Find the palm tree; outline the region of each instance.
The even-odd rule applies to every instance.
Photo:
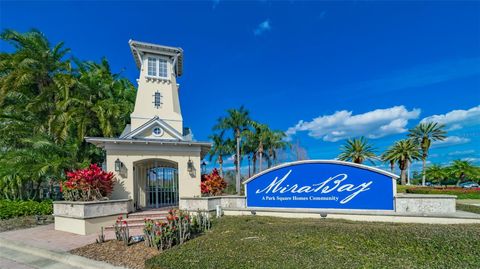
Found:
[[[440,183],[448,177],[448,175],[449,171],[445,168],[439,165],[435,164],[426,168],[425,174],[427,179],[434,182],[440,182]]]
[[[257,154],[258,144],[256,136],[255,138],[255,133],[250,130],[247,130],[245,134],[246,139],[242,145],[242,147],[241,151],[246,155],[250,157],[251,157],[252,165],[253,170],[252,168],[253,175],[256,174]]]
[[[282,131],[271,131],[269,134],[267,141],[268,155],[268,167],[271,167],[272,163],[272,161],[275,166],[277,162],[277,151],[286,149],[286,148],[291,146],[289,142],[285,141],[286,136],[284,132]]]
[[[387,152],[389,151],[385,152],[380,156],[380,160],[384,162],[389,164],[391,174],[392,173],[394,172],[395,164],[395,160],[391,159],[392,160],[387,159]]]
[[[210,150],[209,157],[209,161],[213,161],[212,160],[216,155],[216,159],[219,165],[219,171],[220,177],[224,178],[223,177],[223,162],[224,158],[233,154],[233,143],[234,142],[229,139],[224,140],[220,135],[215,134],[210,137],[212,139],[213,143],[212,147]]]
[[[85,136],[118,136],[123,129],[132,111],[135,98],[135,89],[129,81],[111,72],[108,63],[104,58],[100,64],[96,63],[66,60],[69,50],[64,47],[62,42],[52,46],[42,33],[36,30],[25,33],[19,33],[9,29],[0,34],[0,39],[13,45],[14,52],[0,52],[0,189],[8,191],[7,196],[22,199],[36,197],[39,193],[32,193],[26,190],[38,190],[41,184],[52,179],[60,179],[65,169],[84,165],[91,162],[98,163],[103,161],[104,156],[101,150],[83,140]]]
[[[375,157],[374,149],[372,145],[368,141],[365,137],[359,137],[361,138],[349,139],[346,144],[341,147],[342,152],[338,157],[339,160],[346,161],[350,161],[355,163],[362,164],[366,159],[373,163],[371,159]]]
[[[473,166],[470,162],[463,160],[454,160],[450,166],[448,167],[449,173],[450,175],[456,179],[457,179],[457,185],[463,181],[467,179],[478,179],[480,173],[479,172],[480,168]]]
[[[254,130],[246,130],[246,137],[247,139],[246,144],[251,147],[252,152],[255,157],[258,155],[259,165],[259,171],[262,172],[262,166],[264,157],[265,149],[267,143],[271,132],[270,128],[267,125],[252,121],[251,124]],[[255,175],[255,170],[254,173]]]
[[[236,191],[239,195],[241,191],[240,181],[241,175],[240,167],[241,153],[240,151],[241,147],[241,141],[243,136],[245,132],[250,126],[252,121],[249,116],[249,112],[242,106],[238,109],[231,109],[227,110],[228,116],[220,118],[216,124],[213,129],[216,130],[220,130],[222,137],[225,132],[230,131],[232,132],[236,142],[236,152],[235,156],[236,174]]]
[[[420,145],[422,156],[421,155],[422,163],[422,185],[425,186],[426,172],[426,162],[431,144],[432,141],[443,141],[446,137],[445,125],[434,122],[429,122],[427,123],[421,123],[414,128],[409,130],[409,136]]]
[[[406,184],[406,171],[408,168],[410,163],[414,160],[419,160],[420,156],[419,150],[417,145],[414,140],[408,139],[397,141],[394,145],[387,150],[384,155],[384,159],[390,161],[397,162],[401,171],[401,184],[404,185]]]

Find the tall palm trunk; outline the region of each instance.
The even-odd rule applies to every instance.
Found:
[[[269,154],[269,157],[267,161],[268,161],[268,168],[271,168],[272,164],[272,159],[273,161],[274,155],[271,147],[268,151],[269,152],[268,156]]]
[[[256,165],[257,157],[256,153],[254,153],[252,158],[253,170],[253,175],[257,174],[256,173]]]
[[[263,156],[263,144],[261,141],[258,148],[259,158],[259,172],[262,172]]]
[[[401,181],[401,185],[406,185],[407,181],[407,176],[408,160],[402,160],[400,161],[399,162],[399,167],[401,171],[400,177]]]
[[[425,186],[426,180],[426,156],[423,156],[422,161],[422,186]]]
[[[263,171],[262,170],[263,156],[263,152],[260,151],[259,154],[259,172]]]
[[[390,162],[390,170],[392,174],[394,171],[394,167],[395,163],[392,159]]]
[[[219,169],[219,173],[221,178],[223,178],[223,159],[221,155],[218,157]]]
[[[236,178],[236,191],[239,196],[241,194],[240,177],[240,136],[240,130],[237,130],[236,133],[236,171],[237,169]]]
[[[401,181],[401,185],[406,185],[406,169],[402,170],[401,169],[400,177]]]

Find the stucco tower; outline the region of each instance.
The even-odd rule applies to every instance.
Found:
[[[87,137],[87,141],[105,150],[106,156],[105,169],[116,173],[117,181],[111,199],[131,199],[132,209],[172,207],[178,206],[182,197],[195,197],[201,195],[201,161],[208,152],[211,146],[209,142],[194,141],[189,129],[184,127],[179,98],[179,91],[177,80],[182,74],[183,52],[181,48],[171,47],[130,40],[129,45],[139,71],[138,86],[134,110],[131,114],[131,123],[126,126],[119,138]]]
[[[131,125],[127,126],[121,137],[124,138],[140,137],[144,138],[168,140],[172,139],[179,140],[191,140],[188,130],[184,130],[179,98],[179,86],[176,81],[177,77],[182,76],[183,50],[180,48],[171,47],[130,40],[129,43],[136,64],[140,71],[139,78],[137,79],[138,87],[134,111],[131,115]]]

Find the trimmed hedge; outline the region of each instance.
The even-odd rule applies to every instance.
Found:
[[[24,201],[20,200],[0,200],[0,219],[7,219],[20,216],[37,215],[49,215],[53,213],[53,204],[51,200],[45,200],[40,202],[31,200]]]
[[[423,187],[416,187],[412,188],[408,188],[404,191],[407,193],[420,194],[439,194],[456,195],[458,199],[480,199],[480,188],[471,188],[449,187],[441,188]]]

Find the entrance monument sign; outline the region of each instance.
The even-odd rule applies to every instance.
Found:
[[[338,209],[371,210],[394,210],[396,187],[396,180],[397,176],[388,172],[368,166],[333,160],[313,160],[289,163],[269,169],[251,178],[245,182],[247,207],[290,208]]]

